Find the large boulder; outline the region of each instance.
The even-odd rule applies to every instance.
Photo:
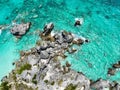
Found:
[[[46,24],[44,27],[43,35],[45,36],[50,34],[54,27],[54,25],[51,21],[50,23]]]
[[[24,35],[24,33],[25,35],[28,30],[29,30],[31,23],[29,21],[28,23],[24,24],[26,23],[18,24],[14,25],[12,29],[11,28],[11,33],[17,37],[19,38],[20,37]]]

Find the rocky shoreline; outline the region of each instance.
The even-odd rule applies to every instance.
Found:
[[[60,61],[64,60],[67,56],[64,54],[67,52],[72,54],[73,53],[77,51],[77,50],[72,47],[75,44],[80,46],[84,44],[89,42],[89,40],[84,38],[76,38],[72,33],[64,31],[62,31],[58,33],[51,34],[51,33],[54,28],[54,24],[52,22],[50,23],[45,25],[44,30],[40,35],[41,40],[37,41],[36,46],[27,51],[21,51],[20,54],[20,60],[12,64],[15,65],[15,69],[8,75],[10,76],[5,76],[2,80],[1,87],[0,85],[0,90],[93,90],[91,89],[100,90],[120,90],[120,86],[118,83],[114,82],[112,82],[100,79],[96,81],[92,81],[80,72],[77,72],[73,70],[71,70],[70,66],[72,65],[68,62],[65,63],[65,65],[61,65]],[[29,28],[28,26],[31,24],[21,24],[16,27],[16,25],[14,30],[14,31],[19,32],[19,30],[24,30],[25,32],[19,35],[18,34],[16,35],[20,36],[24,35]],[[14,35],[12,32],[11,33]]]

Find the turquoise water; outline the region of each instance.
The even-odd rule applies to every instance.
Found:
[[[118,0],[115,1],[111,0],[99,0],[101,1],[93,0],[16,0],[1,0],[0,3],[0,24],[3,25],[11,25],[13,20],[17,22],[17,23],[24,22],[32,22],[32,26],[30,30],[21,40],[17,40],[15,37],[10,34],[10,27],[2,31],[0,38],[0,79],[4,76],[8,74],[14,67],[12,66],[12,62],[19,59],[19,51],[22,50],[26,50],[34,46],[36,41],[38,40],[38,34],[40,34],[35,31],[42,30],[44,24],[51,21],[55,23],[55,31],[62,30],[70,31],[79,36],[83,36],[89,39],[90,43],[85,44],[80,47],[76,47],[79,48],[78,52],[74,53],[73,55],[69,55],[66,59],[67,60],[71,63],[72,63],[72,69],[83,72],[88,78],[95,80],[99,78],[115,80],[120,80],[120,72],[118,71],[115,76],[109,77],[107,76],[107,72],[108,68],[112,66],[112,64],[117,62],[120,58],[120,25],[120,1]],[[80,17],[84,18],[84,22],[82,26],[80,27],[74,27],[74,20],[76,17]]]

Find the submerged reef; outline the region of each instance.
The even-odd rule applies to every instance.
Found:
[[[62,61],[67,57],[65,53],[67,52],[72,54],[73,53],[77,52],[77,49],[73,49],[73,45],[78,45],[80,48],[82,44],[89,43],[89,40],[88,40],[84,38],[75,37],[72,33],[64,31],[52,33],[53,28],[54,30],[54,25],[51,21],[51,23],[46,24],[43,30],[45,30],[43,32],[39,34],[40,36],[40,40],[37,41],[35,47],[34,47],[29,50],[20,52],[20,59],[12,64],[15,65],[15,69],[7,76],[4,77],[0,86],[0,90],[90,90],[94,89],[99,90],[105,90],[105,88],[109,89],[110,90],[120,90],[120,86],[118,83],[114,82],[112,82],[100,79],[96,81],[92,81],[85,76],[85,75],[80,72],[77,72],[71,69],[71,65],[67,60],[64,65],[61,64],[61,60]],[[22,24],[21,24],[16,27],[16,26],[14,27],[18,29],[14,29],[16,30],[20,30]],[[22,28],[26,31],[29,27],[27,28]],[[14,32],[16,33],[18,31]],[[26,33],[25,31],[24,34]]]

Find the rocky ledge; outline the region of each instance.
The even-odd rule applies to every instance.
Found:
[[[59,63],[67,57],[65,54],[67,52],[71,54],[77,51],[77,50],[73,48],[74,43],[75,44],[80,46],[88,42],[88,40],[84,38],[76,38],[72,33],[64,31],[62,31],[59,33],[54,33],[54,34],[50,32],[54,29],[54,24],[52,23],[48,23],[50,24],[45,25],[44,30],[41,34],[40,32],[41,40],[37,41],[36,46],[27,51],[21,51],[20,54],[20,60],[12,64],[16,66],[16,68],[7,76],[2,79],[2,83],[0,87],[1,88],[0,90],[92,90],[92,88],[96,89],[97,90],[105,90],[105,88],[108,88],[110,90],[119,90],[119,84],[107,81],[101,79],[97,81],[94,82],[90,80],[86,77],[81,72],[77,72],[73,70],[72,71],[70,67],[71,65],[67,60],[64,65],[61,65],[61,63]]]

